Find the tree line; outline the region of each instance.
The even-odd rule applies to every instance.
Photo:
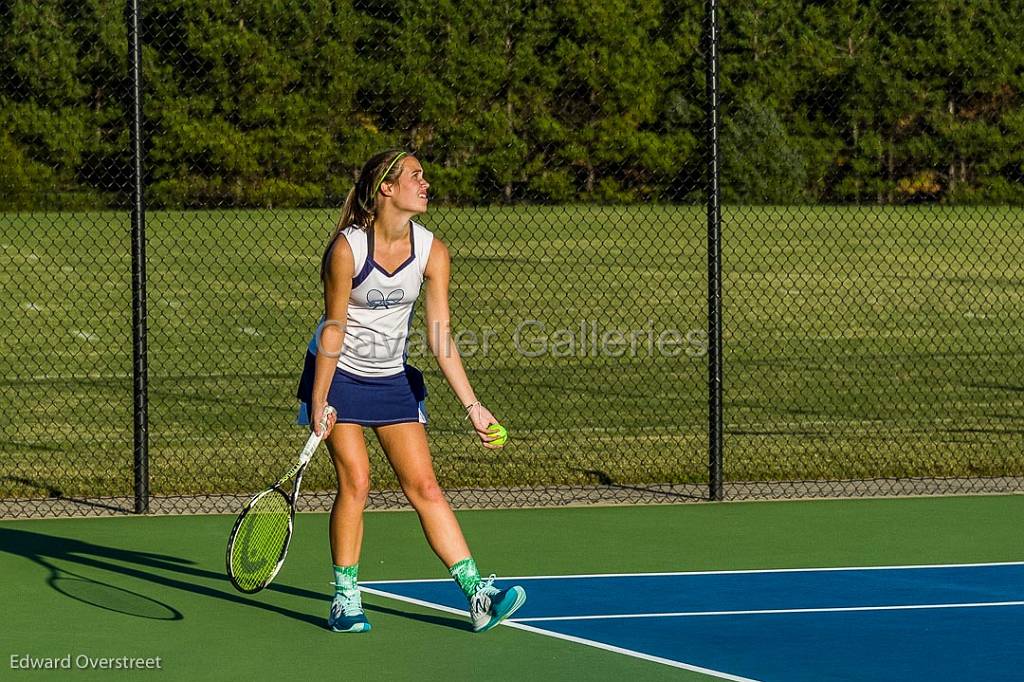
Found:
[[[450,204],[597,202],[698,202],[703,197],[706,123],[702,2],[680,0],[322,0],[150,0],[142,6],[147,201],[152,207],[290,207],[336,205],[343,198],[364,158],[390,146],[413,149],[422,157],[438,198]],[[1024,198],[1024,0],[776,0],[735,0],[721,5],[720,60],[722,184],[725,201],[741,203],[1020,203]],[[124,0],[7,0],[0,8],[0,209],[96,208],[125,205],[130,181],[127,38]]]

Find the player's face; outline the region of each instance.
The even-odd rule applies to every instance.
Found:
[[[415,157],[407,157],[401,161],[402,167],[399,177],[396,182],[392,184],[392,191],[391,198],[393,204],[396,208],[414,213],[421,213],[426,212],[428,204],[428,190],[430,185],[425,178],[422,166]]]

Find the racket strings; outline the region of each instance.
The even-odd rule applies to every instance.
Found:
[[[256,590],[266,585],[276,574],[278,564],[289,536],[290,524],[290,505],[283,495],[275,490],[260,497],[248,510],[238,527],[231,554],[231,570],[236,581],[243,590]]]

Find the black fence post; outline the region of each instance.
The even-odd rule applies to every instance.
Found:
[[[709,403],[709,497],[713,500],[723,500],[722,395],[721,253],[720,166],[719,144],[718,67],[718,33],[717,0],[707,0],[705,7],[706,120],[707,182],[708,303]]]
[[[139,0],[129,0],[128,12],[129,56],[132,86],[131,110],[132,188],[131,213],[133,358],[133,420],[135,513],[147,513],[149,508],[148,431],[148,380],[146,282],[146,255],[144,185],[142,99],[143,95]]]

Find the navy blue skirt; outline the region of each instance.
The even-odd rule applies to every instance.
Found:
[[[425,402],[427,392],[422,373],[411,365],[406,365],[403,373],[385,377],[363,377],[337,368],[328,393],[328,404],[337,409],[337,422],[374,426],[411,422],[428,423]],[[312,392],[315,373],[316,356],[308,351],[296,395],[300,403],[298,424],[309,425],[310,419]]]

